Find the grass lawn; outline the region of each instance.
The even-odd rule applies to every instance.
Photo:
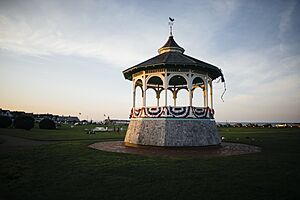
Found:
[[[26,130],[10,128],[6,129],[0,128],[0,134],[19,137],[24,138],[38,140],[87,140],[104,139],[102,138],[109,139],[121,139],[125,136],[125,131],[105,132],[98,132],[95,134],[86,134],[87,131],[84,129],[91,129],[96,127],[100,125],[94,125],[74,126],[72,129],[70,125],[62,125],[64,126],[58,128],[55,130],[51,130],[39,129],[37,126],[29,131]],[[122,126],[118,126],[119,129]]]
[[[299,199],[300,169],[300,129],[293,128],[279,129],[257,128],[223,128],[219,130],[221,136],[224,136],[226,141],[240,142],[262,146],[262,152],[257,154],[223,157],[183,158],[171,158],[153,157],[103,152],[88,148],[87,145],[97,140],[108,140],[107,138],[121,139],[125,135],[121,133],[88,135],[78,130],[65,127],[65,129],[48,132],[37,129],[27,132],[18,131],[13,129],[5,130],[0,128],[0,134],[12,135],[38,139],[91,139],[89,140],[67,141],[37,146],[21,151],[5,154],[0,154],[0,199],[42,199],[159,199],[273,199]]]

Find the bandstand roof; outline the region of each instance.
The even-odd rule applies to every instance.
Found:
[[[132,80],[132,75],[140,71],[154,69],[168,68],[177,69],[187,69],[198,70],[202,72],[206,72],[213,80],[223,75],[221,69],[215,66],[197,59],[184,54],[184,49],[177,44],[174,39],[172,35],[171,35],[165,45],[158,50],[159,53],[160,54],[143,62],[127,69],[123,71],[123,76],[124,74],[125,79]]]

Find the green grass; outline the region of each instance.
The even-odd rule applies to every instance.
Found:
[[[298,199],[300,194],[299,190],[300,176],[300,129],[226,128],[221,128],[219,134],[225,137],[227,141],[241,142],[262,146],[262,152],[257,154],[223,157],[183,158],[172,158],[152,157],[104,152],[88,148],[87,145],[93,142],[84,140],[78,141],[69,141],[37,146],[25,150],[7,154],[0,154],[0,199],[42,199],[148,199],[273,199]],[[80,138],[80,132],[76,133],[67,129],[60,133],[64,135],[71,134],[70,138]],[[99,135],[95,140],[106,140],[106,136]],[[38,138],[39,130],[31,130],[36,132],[34,137]],[[16,135],[22,136],[26,133],[16,133]]]
[[[38,140],[91,140],[107,138],[116,139],[121,139],[125,136],[125,131],[115,132],[98,132],[95,134],[86,134],[87,131],[84,129],[91,129],[97,126],[98,125],[92,125],[74,126],[72,129],[70,125],[62,125],[64,126],[58,128],[55,130],[50,130],[40,129],[37,127],[34,128],[29,131],[20,129],[16,129],[12,128],[6,129],[0,128],[0,134],[19,137],[24,138]]]

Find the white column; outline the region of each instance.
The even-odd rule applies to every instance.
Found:
[[[146,88],[147,90],[146,82],[146,78],[144,74],[143,79],[143,105],[141,106],[146,107]]]
[[[206,96],[206,91],[204,87],[203,92],[203,106],[206,107],[206,100],[205,102]]]
[[[135,107],[136,91],[135,82],[135,81],[133,78],[132,90],[133,94],[132,92],[133,103],[132,101],[133,107],[134,109]]]
[[[210,82],[210,95],[211,105],[211,109],[213,109],[213,92],[212,79]]]
[[[157,103],[157,107],[159,107],[160,93],[160,91],[159,86],[156,92]]]
[[[189,72],[187,83],[189,98],[189,104],[190,108],[189,111],[189,115],[188,117],[194,118],[194,116],[192,110],[193,93],[192,89],[193,85],[192,87],[192,73],[190,69]]]
[[[205,83],[204,94],[204,107],[207,107],[208,105],[208,97],[207,99],[208,95],[207,94],[208,90],[208,86],[207,79],[205,76],[204,85]]]
[[[189,105],[191,108],[192,104],[192,97],[193,99],[192,92],[192,83],[191,70],[189,73],[188,87],[189,99]]]
[[[167,96],[168,82],[167,74],[167,70],[165,69],[164,83],[165,97],[165,106],[167,106]]]

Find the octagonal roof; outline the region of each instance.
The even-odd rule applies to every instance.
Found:
[[[143,70],[154,69],[168,68],[185,69],[200,70],[198,71],[206,72],[213,80],[223,75],[221,69],[215,66],[197,59],[184,54],[184,49],[177,44],[174,39],[172,35],[171,35],[165,45],[158,49],[159,55],[158,55],[138,64],[123,71],[123,76],[124,74],[125,79],[132,80],[132,75]]]

